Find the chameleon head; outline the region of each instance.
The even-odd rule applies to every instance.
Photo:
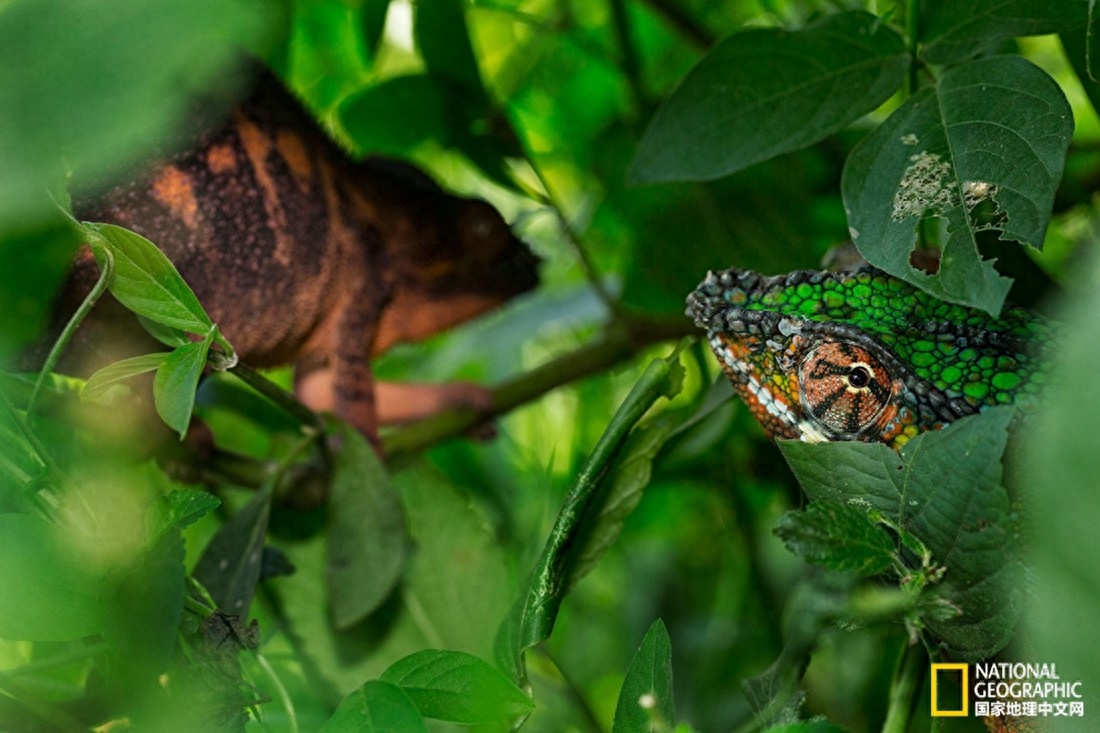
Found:
[[[834,273],[802,271],[771,277],[734,269],[711,274],[689,295],[687,313],[706,334],[726,374],[770,436],[814,441],[849,440],[880,441],[897,448],[922,431],[935,429],[992,405],[1013,403],[1026,408],[1044,382],[1038,346],[1050,338],[1051,329],[1043,320],[1023,309],[1006,309],[1000,317],[944,302],[904,282],[869,268],[854,272]]]

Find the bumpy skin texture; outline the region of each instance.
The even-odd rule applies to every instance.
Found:
[[[369,435],[374,435],[377,421],[370,358],[398,342],[418,340],[487,311],[537,284],[537,258],[515,237],[496,210],[483,201],[454,197],[412,166],[377,158],[353,163],[271,74],[262,74],[250,95],[223,123],[211,125],[201,118],[190,123],[205,132],[182,152],[162,158],[124,184],[91,198],[74,195],[74,210],[79,219],[119,224],[146,236],[166,252],[245,363],[261,367],[297,363],[302,380],[326,373],[311,389],[313,406],[330,409]],[[77,370],[85,372],[134,351],[142,335],[129,313],[111,317],[109,305],[84,332],[82,342],[100,357],[87,359]],[[97,274],[87,249],[76,263],[61,310],[71,312]]]
[[[897,448],[922,431],[936,429],[989,406],[1012,403],[1028,408],[1046,380],[1039,361],[1041,349],[1052,338],[1049,325],[1029,311],[1009,307],[996,320],[984,312],[943,302],[906,283],[870,268],[848,273],[802,271],[771,277],[734,269],[710,274],[689,296],[687,314],[706,332],[709,344],[744,401],[771,437],[818,442],[837,440],[880,441]]]

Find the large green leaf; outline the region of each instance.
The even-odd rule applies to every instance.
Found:
[[[417,652],[394,663],[382,674],[382,680],[399,687],[414,703],[422,715],[426,717],[466,724],[488,723],[519,717],[530,711],[533,706],[532,701],[501,672],[480,658],[463,652],[429,649]]]
[[[1073,128],[1072,113],[1061,89],[1044,71],[1018,56],[985,58],[950,68],[935,85],[914,95],[853,150],[844,168],[842,188],[852,239],[868,262],[941,298],[998,314],[1011,283],[978,254],[975,236],[980,229],[1000,229],[1003,238],[1041,248]],[[930,275],[912,267],[909,261],[921,220],[936,216],[947,223],[939,274]],[[992,221],[982,221],[974,212],[996,206]]]
[[[959,608],[959,615],[948,619],[926,617],[926,626],[958,659],[983,659],[1000,650],[1009,641],[1022,611],[1022,577],[1007,493],[1001,483],[1001,458],[1007,438],[1007,427],[1016,410],[1011,407],[1000,407],[960,420],[945,429],[919,435],[896,452],[882,444],[853,442],[813,444],[790,441],[782,443],[782,450],[804,490],[813,500],[834,502],[876,511],[886,520],[921,543],[930,551],[933,563],[946,569],[942,581],[929,587],[928,593]]]
[[[647,733],[653,730],[669,729],[674,721],[673,676],[670,639],[663,622],[658,618],[650,627],[626,673],[617,703],[611,731],[615,733]]]
[[[929,63],[942,64],[956,62],[1011,37],[1066,32],[1084,27],[1090,0],[964,0],[931,0],[924,4],[925,11],[921,27],[922,55]]]
[[[64,546],[57,527],[38,517],[19,514],[0,514],[0,614],[0,638],[19,640],[61,640],[78,638],[102,631],[106,622],[105,591],[99,578],[93,576],[78,564]]]
[[[347,425],[329,423],[339,442],[331,482],[327,539],[328,560],[326,571],[327,595],[334,625],[341,630],[354,626],[377,608],[393,591],[401,577],[408,554],[408,541],[401,502],[374,450],[359,432]]]
[[[680,180],[706,180],[716,178],[780,154],[802,148],[840,130],[885,101],[902,84],[908,60],[901,38],[874,16],[860,11],[829,15],[799,31],[757,29],[735,34],[718,46],[692,70],[654,118],[640,144],[629,178],[634,183]]]
[[[1051,360],[1050,385],[1045,394],[1045,406],[1020,442],[1026,489],[1028,559],[1033,566],[1034,592],[1029,595],[1027,652],[1035,659],[1056,662],[1062,680],[1082,681],[1082,690],[1100,690],[1100,591],[1100,533],[1096,532],[1100,522],[1100,473],[1096,469],[1095,415],[1100,414],[1100,396],[1094,387],[1100,355],[1100,287],[1100,263],[1094,250],[1081,281],[1090,285],[1062,304],[1058,314],[1065,322],[1065,339]],[[1091,732],[1096,723],[1087,716],[1068,720],[1057,730]]]
[[[514,638],[520,646],[512,651],[515,659],[520,659],[527,648],[549,637],[557,618],[561,603],[575,582],[580,556],[578,550],[588,544],[590,533],[601,531],[597,520],[607,496],[603,485],[610,469],[635,425],[657,400],[677,394],[682,382],[683,369],[678,347],[669,357],[652,361],[618,409],[583,467],[565,499],[535,568],[523,602],[519,632]],[[621,523],[621,519],[610,517],[611,521]]]
[[[14,0],[4,3],[0,15],[0,68],[6,69],[0,89],[0,148],[0,221],[9,222],[41,217],[50,203],[39,194],[62,171],[61,154],[70,168],[92,172],[105,168],[120,169],[141,159],[188,111],[190,94],[227,79],[224,69],[245,47],[259,52],[272,41],[278,4],[233,0],[196,0],[189,2],[126,0],[90,3],[83,0]]]
[[[321,728],[319,733],[428,733],[422,717],[409,697],[397,686],[381,680],[371,680],[350,694],[342,701],[334,714]]]
[[[471,44],[463,0],[437,0],[430,2],[417,4],[414,26],[414,36],[417,47],[429,73],[458,85],[475,104],[487,99],[477,62]]]
[[[342,125],[360,150],[383,154],[406,154],[425,141],[435,140],[448,145],[451,137],[446,86],[439,80],[424,73],[394,77],[351,94],[339,105],[338,112]]]

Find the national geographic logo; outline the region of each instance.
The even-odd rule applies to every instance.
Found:
[[[931,668],[931,716],[936,717],[959,717],[971,715],[978,717],[1083,717],[1085,705],[1081,682],[1077,680],[1062,680],[1054,663],[1028,663],[988,662],[970,665],[962,663],[932,663]]]

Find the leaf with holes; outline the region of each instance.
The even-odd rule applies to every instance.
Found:
[[[1007,56],[981,59],[946,70],[936,85],[916,93],[852,151],[843,171],[842,191],[853,242],[870,263],[945,300],[982,309],[995,315],[1001,310],[1010,282],[979,256],[975,234],[982,229],[999,229],[1002,238],[1038,247],[1042,245],[1073,129],[1072,113],[1061,89],[1047,74],[1023,58]],[[931,275],[916,269],[909,262],[921,220],[938,217],[947,223],[939,273]],[[978,210],[992,211],[989,222],[978,217]]]

